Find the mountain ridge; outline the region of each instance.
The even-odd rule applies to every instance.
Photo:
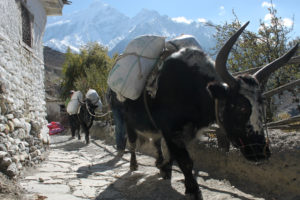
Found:
[[[207,26],[203,23],[199,22],[185,23],[180,23],[175,21],[166,15],[160,15],[157,11],[145,9],[143,9],[133,17],[131,18],[99,0],[92,3],[88,8],[60,17],[53,17],[48,20],[44,37],[44,45],[64,53],[69,46],[74,51],[78,53],[81,46],[89,42],[98,42],[108,48],[110,56],[116,53],[122,53],[128,43],[133,39],[141,35],[158,35],[165,36],[168,40],[182,34],[187,34],[194,35],[204,50],[210,52],[212,47],[216,44],[215,39],[212,37],[215,31],[212,27]]]

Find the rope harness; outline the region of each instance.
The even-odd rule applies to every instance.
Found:
[[[178,46],[173,43],[169,41],[168,43],[165,43],[169,46],[168,47],[164,49],[156,63],[155,66],[152,71],[147,78],[146,85],[143,91],[143,98],[145,109],[150,120],[153,126],[158,130],[160,130],[159,129],[152,116],[147,99],[147,85],[149,81],[149,78],[153,76],[155,77],[154,79],[156,79],[159,75],[159,73],[161,66],[167,57],[168,57],[173,53],[179,50]],[[150,94],[150,96],[154,98],[155,94]],[[155,80],[151,80],[153,81]]]
[[[270,143],[268,129],[267,124],[265,108],[265,104],[263,102],[262,108],[263,106],[263,120],[264,126],[263,126],[265,130],[266,134],[266,144],[264,148],[264,154],[266,157],[266,152],[267,146],[268,148]]]
[[[146,93],[146,91],[144,88],[143,97],[144,103],[147,114],[153,126],[158,130],[159,130],[158,127],[153,118],[148,105]]]
[[[85,102],[86,108],[89,114],[94,117],[99,118],[105,117],[107,115],[113,111],[111,111],[109,110],[108,112],[100,115],[97,115],[96,111],[95,114],[92,114],[90,110],[89,109],[88,104],[89,103]]]

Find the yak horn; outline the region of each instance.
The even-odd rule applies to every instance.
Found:
[[[271,74],[273,72],[284,65],[284,64],[288,62],[293,55],[294,55],[298,48],[298,44],[299,46],[298,42],[294,47],[285,54],[279,58],[270,63],[263,67],[253,75],[260,83],[263,83]]]
[[[236,83],[236,81],[234,77],[228,72],[226,65],[229,53],[232,48],[232,47],[240,35],[242,33],[249,23],[249,21],[243,25],[225,44],[221,49],[218,54],[216,58],[215,66],[217,73],[221,76],[222,80],[232,87],[235,87]]]

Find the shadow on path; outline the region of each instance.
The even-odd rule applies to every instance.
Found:
[[[108,154],[104,155],[96,160],[100,160],[101,163],[96,164],[94,165],[88,165],[78,168],[77,173],[78,173],[77,177],[80,178],[86,178],[90,175],[96,172],[102,172],[114,169],[114,168],[118,168],[125,164],[130,162],[129,160],[124,158],[125,157],[118,156],[114,153],[105,147],[105,145],[103,146],[94,141],[91,142],[94,144],[105,151]],[[101,162],[101,160],[105,158],[106,157],[112,157],[114,158],[106,162]],[[148,166],[141,163],[139,163],[139,166]],[[125,151],[125,153],[128,153],[128,151]],[[119,162],[119,161],[123,161],[124,162]],[[129,171],[129,166],[128,169]]]
[[[71,137],[65,136],[57,136],[52,138],[51,147],[49,148],[54,149],[62,149],[64,151],[75,151],[87,146],[84,141],[79,140],[76,138],[72,139]]]
[[[90,175],[96,172],[102,172],[114,169],[115,168],[122,167],[120,166],[127,162],[128,161],[126,161],[122,163],[118,163],[120,164],[116,165],[121,159],[121,157],[116,157],[106,162],[97,164],[95,165],[83,166],[79,168],[78,167],[77,174],[78,172],[77,177],[80,178],[86,178]]]
[[[150,176],[141,172],[128,172],[116,181],[110,185],[102,192],[97,196],[96,200],[109,200],[113,199],[118,200],[126,199],[131,200],[186,200],[187,196],[179,192],[172,187],[170,180],[165,180],[161,178],[159,174],[153,175]],[[229,191],[225,191],[221,189],[212,188],[199,183],[200,190],[207,190],[219,194],[216,196],[220,196],[220,194],[225,194],[229,198],[236,198],[242,200],[251,200],[254,198],[248,198]],[[180,184],[181,190],[184,191],[184,180],[179,180],[172,184]],[[204,194],[204,192],[201,193]]]
[[[168,200],[166,199],[178,200],[185,199],[185,196],[174,189],[173,189],[169,180],[165,180],[161,179],[158,175],[147,176],[146,174],[134,172],[128,172],[106,188],[106,189],[97,196],[96,200],[109,200],[113,199],[118,200],[124,199],[137,200]]]

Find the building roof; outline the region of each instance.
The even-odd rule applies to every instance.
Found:
[[[70,5],[72,2],[67,0],[62,0],[64,4]]]
[[[73,2],[66,0],[41,0],[42,3],[44,8],[45,8],[46,14],[47,16],[62,15],[62,10],[64,5],[67,4],[65,5],[69,5]]]

